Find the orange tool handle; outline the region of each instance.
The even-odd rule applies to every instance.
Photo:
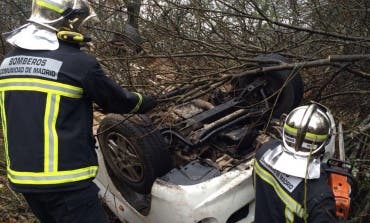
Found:
[[[329,176],[329,184],[333,192],[335,200],[336,206],[336,213],[337,217],[345,219],[347,219],[349,213],[350,205],[350,200],[351,186],[347,179],[347,176],[342,175],[337,173],[330,173]]]

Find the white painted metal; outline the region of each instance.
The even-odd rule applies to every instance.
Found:
[[[147,216],[144,216],[131,207],[115,187],[109,177],[104,164],[101,152],[97,150],[100,168],[98,175],[95,181],[100,189],[100,194],[108,206],[122,222],[137,223],[225,223],[230,216],[248,203],[249,205],[249,215],[245,218],[237,222],[240,223],[251,223],[254,219],[254,194],[252,168],[241,170],[236,169],[204,182],[194,185],[176,185],[157,179],[152,188],[151,208]],[[252,163],[251,159],[248,165]]]

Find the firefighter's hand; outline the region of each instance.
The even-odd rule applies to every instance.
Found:
[[[140,107],[137,112],[137,113],[142,114],[147,112],[151,110],[156,107],[157,103],[157,101],[156,97],[153,96],[143,95],[143,101]]]

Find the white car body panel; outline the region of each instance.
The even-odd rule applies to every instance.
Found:
[[[228,218],[235,212],[247,204],[249,204],[249,214],[245,218],[238,221],[238,223],[251,223],[254,219],[254,194],[252,168],[242,170],[236,169],[225,173],[209,180],[193,185],[175,185],[159,179],[154,182],[151,193],[151,207],[148,215],[144,216],[133,208],[122,196],[112,182],[107,172],[101,152],[97,150],[100,168],[95,182],[100,189],[99,194],[111,210],[122,222],[137,223],[195,223],[199,222],[206,223],[226,223]],[[246,165],[251,165],[254,160],[250,160]]]

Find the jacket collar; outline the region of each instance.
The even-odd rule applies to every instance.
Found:
[[[286,151],[280,143],[276,147],[266,151],[262,158],[263,161],[272,168],[289,175],[298,177],[303,178],[312,179],[316,179],[320,177],[320,158],[313,158],[309,160],[308,157],[303,157],[292,154]]]
[[[14,46],[30,50],[55,50],[59,48],[59,42],[56,35],[55,31],[42,27],[32,23],[28,23],[10,32],[4,33],[3,35],[6,39],[7,42]]]

